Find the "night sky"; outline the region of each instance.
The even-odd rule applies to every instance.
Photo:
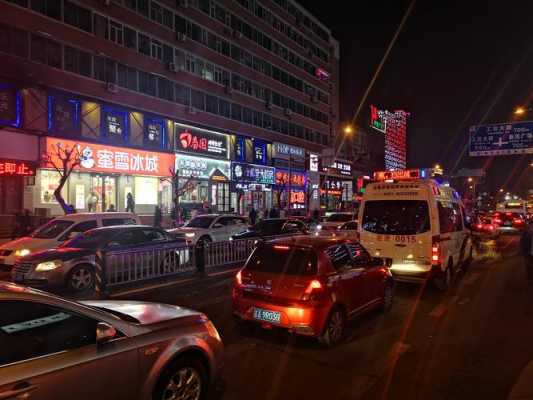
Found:
[[[418,0],[370,94],[357,123],[368,127],[369,103],[391,110],[403,109],[411,113],[408,128],[408,167],[431,166],[440,162],[448,173],[457,163],[458,168],[488,166],[486,187],[493,190],[504,185],[507,190],[522,191],[533,187],[533,168],[529,167],[533,156],[501,156],[497,158],[460,156],[468,137],[468,127],[476,124],[508,121],[514,118],[512,112],[517,105],[533,105],[533,1],[440,1]],[[331,28],[341,47],[341,119],[346,121],[350,120],[410,2],[406,1],[361,0],[349,2],[336,2],[301,0],[300,3]],[[533,120],[533,111],[527,119]],[[349,8],[339,6],[350,3]],[[380,134],[372,130],[371,134]]]

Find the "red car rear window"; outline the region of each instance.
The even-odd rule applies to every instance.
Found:
[[[245,267],[246,270],[293,275],[301,275],[308,276],[317,274],[317,258],[315,252],[311,249],[269,244],[260,246],[255,249],[251,257]]]

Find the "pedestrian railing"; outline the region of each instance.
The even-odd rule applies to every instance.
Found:
[[[176,279],[188,273],[203,272],[221,267],[242,263],[246,260],[257,242],[256,240],[237,240],[224,242],[214,242],[204,245],[189,245],[182,242],[167,243],[159,245],[121,250],[108,250],[99,252],[97,256],[96,281],[95,290],[103,295],[114,290],[130,286],[138,286],[155,281]]]

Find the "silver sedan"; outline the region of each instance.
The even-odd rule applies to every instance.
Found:
[[[196,400],[205,399],[212,383],[217,379],[222,363],[223,346],[216,328],[204,314],[180,307],[163,304],[127,301],[105,301],[73,302],[36,290],[6,282],[0,282],[0,399],[70,400],[109,399],[189,399]]]

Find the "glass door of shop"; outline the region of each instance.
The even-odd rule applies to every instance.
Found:
[[[108,175],[101,175],[99,174],[91,176],[91,186],[89,195],[87,201],[87,209],[91,212],[98,212],[118,210],[117,195],[117,181],[116,177]]]
[[[211,202],[213,209],[219,212],[230,212],[230,192],[229,183],[213,182],[211,185]]]

